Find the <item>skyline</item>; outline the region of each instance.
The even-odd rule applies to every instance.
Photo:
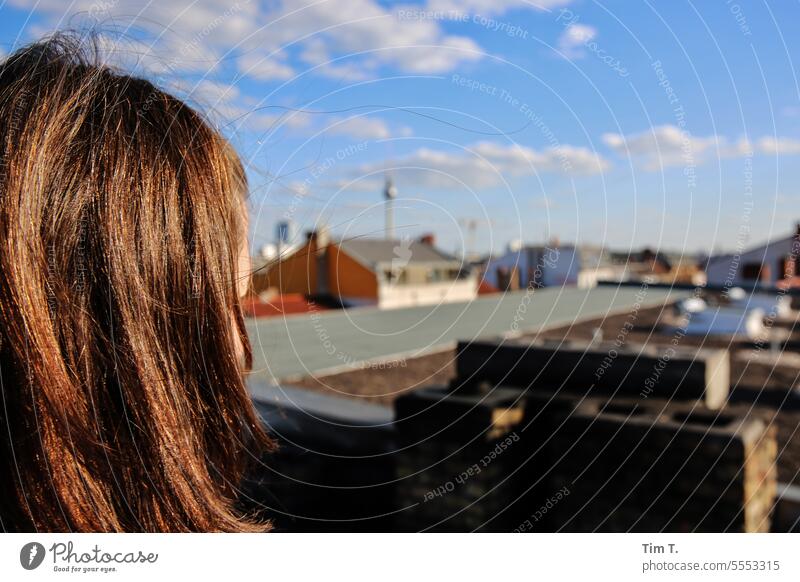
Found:
[[[396,222],[398,233],[413,236],[432,230],[447,251],[471,245],[464,223],[479,220],[475,250],[499,252],[513,238],[535,243],[557,236],[561,241],[603,245],[614,249],[645,246],[690,252],[726,251],[786,235],[799,217],[800,89],[793,60],[800,43],[787,28],[800,17],[798,5],[724,1],[714,5],[683,2],[499,1],[470,0],[391,3],[368,0],[276,3],[241,1],[226,7],[207,1],[142,6],[129,0],[62,3],[12,0],[3,6],[4,53],[64,26],[99,28],[103,54],[209,111],[246,160],[251,183],[253,248],[274,239],[275,222],[291,217],[305,231],[321,220],[342,236],[380,234],[383,227],[382,189],[387,169],[397,185]]]

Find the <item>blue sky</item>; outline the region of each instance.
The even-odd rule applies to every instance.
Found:
[[[4,53],[59,28],[96,29],[106,58],[151,79],[202,108],[231,139],[247,162],[252,184],[252,246],[273,240],[276,220],[295,219],[301,231],[325,222],[340,236],[380,235],[383,228],[382,183],[388,172],[398,185],[397,233],[412,236],[433,230],[446,251],[502,249],[511,238],[537,243],[552,238],[624,248],[644,245],[691,252],[729,249],[786,234],[800,218],[800,85],[794,61],[800,56],[800,40],[792,29],[800,19],[799,2],[649,0],[643,2],[574,0],[430,0],[416,3],[361,0],[198,2],[141,3],[130,0],[31,1],[13,0],[2,3],[0,23]]]

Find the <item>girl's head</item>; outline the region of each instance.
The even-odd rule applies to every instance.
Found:
[[[242,249],[246,249],[245,172],[233,148],[190,107],[146,81],[103,67],[73,38],[60,36],[19,51],[0,64],[0,456],[0,516],[2,529],[97,531],[252,531],[266,528],[236,512],[235,492],[248,457],[268,442],[254,414],[242,377],[251,355],[240,308]]]

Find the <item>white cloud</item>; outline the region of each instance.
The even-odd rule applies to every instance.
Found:
[[[485,54],[473,39],[448,32],[440,20],[401,18],[399,6],[375,0],[253,0],[226,4],[215,0],[178,0],[142,3],[137,0],[75,0],[66,4],[60,0],[9,0],[11,5],[45,16],[27,30],[31,34],[62,27],[68,22],[79,29],[84,20],[91,24],[114,24],[113,30],[123,34],[100,36],[101,49],[110,61],[140,74],[155,75],[158,84],[168,88],[189,74],[206,77],[210,72],[233,72],[262,81],[283,81],[292,79],[310,65],[316,74],[354,82],[381,75],[385,69],[412,74],[442,74],[468,63],[479,61]],[[195,88],[192,81],[186,83],[190,97],[210,103],[224,117],[243,120],[244,126],[262,130],[284,124],[297,128],[311,125],[306,117],[294,114],[250,113],[243,105],[247,98],[236,88],[205,80]],[[429,6],[448,5],[482,15],[498,15],[513,9],[542,10],[563,5],[569,0],[459,0],[432,0]],[[347,121],[346,125],[333,131],[348,131],[349,135],[376,138],[410,134],[409,128],[390,129],[377,120]]]
[[[716,137],[701,138],[692,136],[673,125],[655,126],[649,131],[624,136],[619,134],[608,133],[601,136],[604,143],[620,155],[627,156],[644,160],[648,168],[657,169],[660,165],[672,166],[685,164],[689,157],[701,155],[717,143]]]
[[[613,133],[607,133],[602,136],[604,143],[618,154],[625,157],[630,156],[649,170],[656,170],[662,167],[697,165],[715,158],[743,157],[753,150],[752,146],[746,139],[732,142],[721,136],[694,136],[674,125],[655,126],[651,130],[625,136]]]
[[[284,3],[282,7],[265,13],[265,20],[274,23],[260,32],[249,42],[263,50],[299,43],[301,49],[311,44],[311,51],[304,54],[319,64],[327,54],[338,56],[360,54],[362,65],[367,71],[382,66],[391,66],[405,72],[420,73],[432,73],[447,72],[463,62],[475,61],[482,57],[482,50],[472,39],[446,34],[437,21],[428,19],[406,19],[401,17],[397,8],[386,8],[374,0],[329,0],[324,2]],[[318,49],[324,45],[325,54]]]
[[[374,117],[362,117],[338,118],[333,118],[324,131],[329,134],[336,135],[344,135],[359,139],[386,139],[393,135],[408,135],[410,130],[407,128],[403,128],[393,131],[384,120]]]
[[[265,113],[258,111],[249,110],[243,113],[242,123],[241,124],[243,128],[255,131],[275,131],[286,128],[296,130],[307,128],[312,124],[312,116],[314,115],[300,111],[288,111],[278,114]]]
[[[570,175],[586,175],[599,173],[608,168],[608,162],[586,148],[569,146],[539,150],[517,145],[507,145],[490,142],[479,142],[461,151],[455,152],[442,151],[423,147],[392,162],[389,167],[403,186],[444,189],[465,187],[479,189],[500,185],[510,177],[528,176],[540,173],[556,173]],[[361,165],[355,172],[355,177],[368,176],[373,173],[381,173],[387,169],[386,163],[382,162]]]
[[[204,79],[197,83],[190,83],[179,80],[172,82],[165,88],[177,96],[185,100],[202,111],[213,121],[220,124],[224,124],[241,119],[247,114],[247,110],[237,104],[241,94],[237,86],[208,79]]]
[[[288,129],[299,135],[324,134],[332,136],[346,136],[357,140],[384,139],[400,136],[406,137],[414,134],[411,129],[404,126],[392,127],[384,120],[374,116],[332,117],[299,110],[276,110],[269,108],[265,110],[252,106],[248,108],[236,104],[231,100],[238,96],[238,90],[234,87],[210,81],[201,83],[193,90],[187,92],[190,98],[201,106],[204,111],[210,111],[220,116],[226,121],[235,121],[244,129],[261,132],[269,132]]]
[[[168,63],[164,69],[201,71],[213,68],[223,59],[238,60],[239,69],[260,80],[289,79],[296,73],[284,50],[293,55],[303,52],[310,58],[317,49],[316,64],[324,63],[319,47],[335,57],[357,54],[362,71],[352,63],[344,65],[330,64],[319,69],[322,74],[344,76],[348,78],[362,77],[379,67],[389,66],[404,72],[427,74],[447,72],[463,63],[479,60],[483,55],[481,48],[470,38],[446,33],[437,20],[399,18],[397,8],[385,6],[377,0],[297,0],[280,2],[252,1],[229,4],[213,0],[182,0],[142,3],[137,0],[117,0],[109,2],[79,0],[66,4],[58,0],[10,0],[12,5],[45,14],[48,26],[57,27],[69,22],[77,26],[84,20],[92,24],[114,22],[115,29],[124,30],[129,26],[152,33],[153,42],[143,48],[155,60],[162,59]],[[521,2],[505,2],[506,8],[512,5],[529,6]]]
[[[673,125],[655,126],[649,131],[624,136],[616,133],[607,133],[602,136],[604,143],[618,154],[625,157],[629,156],[649,170],[657,170],[663,167],[697,165],[718,159],[743,157],[757,153],[779,155],[789,155],[800,154],[800,140],[783,137],[762,137],[753,143],[743,138],[733,142],[726,137],[713,135],[702,137],[694,136]]]
[[[413,135],[412,129],[404,126],[392,128],[382,119],[373,116],[331,117],[309,112],[288,110],[277,113],[268,113],[264,111],[249,111],[241,108],[234,113],[242,119],[242,127],[256,131],[271,131],[281,129],[289,129],[305,135],[318,134],[333,136],[346,136],[357,140],[386,139],[393,137]]]
[[[335,79],[351,81],[360,81],[369,78],[366,70],[356,62],[343,62],[342,58],[334,60],[329,53],[325,43],[322,38],[316,37],[308,41],[299,56],[300,59],[307,64],[312,66],[315,74],[319,74]],[[350,61],[355,61],[355,59],[350,59]]]
[[[239,2],[227,5],[216,0],[183,0],[143,3],[138,0],[74,0],[68,3],[57,0],[9,0],[12,6],[46,15],[48,28],[62,28],[66,26],[90,29],[99,25],[101,30],[112,22],[113,30],[121,32],[126,39],[130,39],[134,31],[149,31],[153,35],[149,42],[135,41],[139,45],[132,52],[131,57],[140,59],[146,67],[153,60],[157,66],[156,73],[168,71],[207,71],[215,67],[224,53],[257,28],[259,9],[257,2]],[[30,29],[34,33],[41,31],[39,27]],[[124,43],[120,43],[119,49],[124,49]]]
[[[240,95],[240,89],[236,86],[207,79],[203,79],[190,89],[192,96],[197,99],[209,103],[213,106],[221,104],[228,104],[238,99]]]
[[[260,80],[283,80],[290,79],[296,76],[295,70],[289,65],[274,58],[274,55],[260,53],[253,51],[240,56],[237,61],[238,71],[244,75]]]
[[[587,148],[565,145],[538,150],[519,145],[505,146],[491,142],[480,142],[469,148],[479,155],[485,158],[494,166],[513,175],[524,175],[536,172],[556,172],[566,174],[578,174],[585,175],[599,173],[608,168],[608,163],[598,155]]]
[[[347,179],[341,179],[328,182],[324,182],[320,184],[321,188],[340,191],[355,192],[364,192],[381,193],[385,186],[385,179],[383,175],[377,176],[374,175],[366,177],[358,177]]]
[[[779,137],[781,138],[769,137],[763,137],[757,141],[756,146],[759,151],[766,154],[783,155],[791,155],[800,154],[800,140],[791,138]]]
[[[484,16],[500,15],[514,9],[533,9],[543,11],[564,6],[570,4],[574,0],[429,0],[426,7],[428,10],[455,14],[477,14]]]
[[[577,23],[567,26],[559,38],[558,45],[560,50],[569,58],[581,58],[585,53],[582,47],[597,36],[597,29],[591,26]]]

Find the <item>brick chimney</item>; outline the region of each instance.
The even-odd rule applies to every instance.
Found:
[[[419,242],[427,245],[432,247],[435,246],[436,240],[435,234],[431,233],[426,233],[419,237]]]

